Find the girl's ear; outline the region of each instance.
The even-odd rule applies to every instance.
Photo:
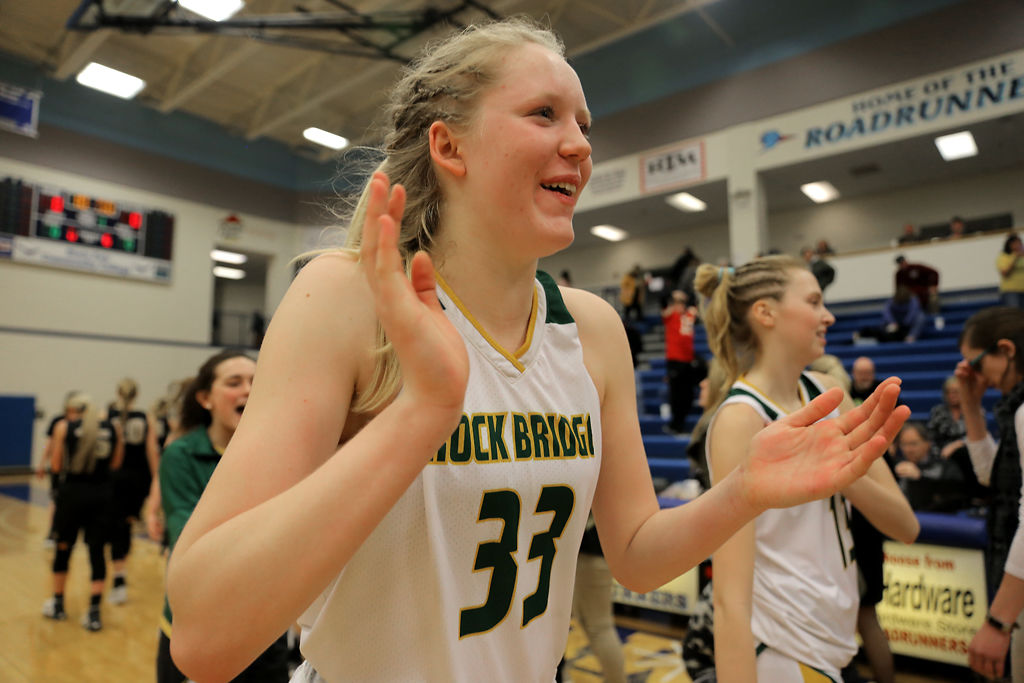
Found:
[[[444,121],[436,121],[431,124],[428,133],[429,149],[432,160],[441,168],[447,171],[457,178],[465,175],[466,171],[465,163],[461,156],[459,145],[459,140],[452,129]]]
[[[212,405],[209,400],[210,392],[207,390],[200,390],[195,393],[195,398],[198,404],[207,411],[211,410]]]
[[[997,347],[1001,353],[1012,359],[1016,357],[1016,344],[1011,340],[1006,338],[997,340]]]
[[[769,329],[773,328],[776,320],[776,316],[774,307],[770,301],[766,299],[760,299],[751,306],[750,313],[751,319],[763,327]]]

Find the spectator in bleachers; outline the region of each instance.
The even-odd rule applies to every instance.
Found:
[[[700,265],[701,261],[688,244],[682,253],[676,260],[670,270],[668,287],[672,289],[679,289],[685,292],[691,301],[696,299],[693,284],[696,268]]]
[[[1024,451],[1024,310],[1000,305],[979,311],[965,322],[959,342],[962,359],[954,372],[959,381],[970,456],[979,482],[990,486],[992,495],[987,522],[989,538],[985,561],[988,586],[998,588],[989,608],[988,618],[971,641],[968,654],[969,664],[974,671],[992,678],[1001,678],[1015,623],[1019,623],[1024,600],[1024,531],[1019,528],[1022,477],[1021,456]],[[988,432],[982,397],[988,388],[996,388],[1003,396],[994,409],[1000,436],[998,444]],[[1013,635],[1012,670],[1014,682],[1024,681],[1024,641],[1019,630]]]
[[[897,270],[895,276],[894,291],[898,291],[901,286],[907,288],[918,299],[922,309],[934,315],[939,312],[938,288],[940,277],[936,270],[924,264],[908,262],[905,256],[899,254],[896,258]]]
[[[557,284],[560,286],[571,287],[572,285],[572,281],[570,271],[566,269],[561,271],[557,280]]]
[[[963,480],[962,475],[955,463],[941,456],[929,437],[927,427],[922,422],[912,421],[904,425],[897,440],[898,449],[894,470],[901,488],[909,496],[911,483],[922,479],[939,480]],[[917,501],[915,508],[927,507],[927,501]]]
[[[669,386],[669,400],[671,408],[671,420],[665,429],[668,433],[677,435],[685,432],[685,421],[692,407],[694,389],[702,377],[694,350],[694,330],[698,315],[696,307],[689,305],[686,293],[680,290],[674,290],[671,296],[671,300],[661,312],[662,319],[664,326],[667,379]]]
[[[959,382],[955,376],[949,376],[943,384],[943,402],[932,407],[927,425],[929,437],[938,449],[943,457],[949,457],[955,451],[965,446],[965,440],[966,430],[961,402]]]
[[[965,233],[965,224],[962,218],[958,216],[954,216],[950,221],[949,232],[946,237],[949,239],[958,239],[963,237]]]
[[[876,379],[876,372],[875,365],[872,359],[866,356],[861,356],[854,361],[851,374],[851,386],[850,395],[855,405],[859,405],[871,395],[878,386],[880,382]]]
[[[910,223],[906,223],[903,227],[903,232],[897,241],[899,245],[910,244],[919,242],[923,239],[918,234],[914,225]]]
[[[865,338],[873,338],[883,342],[904,341],[908,343],[913,343],[918,339],[925,325],[927,318],[917,298],[913,296],[907,288],[901,286],[897,288],[896,294],[884,304],[882,311],[882,327],[874,326],[863,328],[854,334],[855,341]]]
[[[823,291],[835,280],[835,269],[824,259],[823,255],[817,252],[809,246],[804,246],[801,251],[801,255],[807,266],[815,277],[821,290]]]
[[[643,318],[644,285],[643,270],[639,264],[624,275],[620,284],[620,300],[622,304],[624,316],[638,320]]]
[[[815,250],[817,254],[821,256],[834,255],[836,252],[826,240],[822,239],[817,242]]]
[[[1001,254],[997,257],[996,266],[1000,276],[999,288],[1001,301],[1004,305],[1024,308],[1024,257],[1024,244],[1018,235],[1011,233],[1006,239]]]

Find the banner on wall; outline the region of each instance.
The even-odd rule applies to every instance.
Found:
[[[760,122],[756,127],[759,148],[765,164],[835,153],[840,150],[902,138],[1024,111],[1024,51],[1018,51],[846,98]]]
[[[679,614],[687,615],[693,613],[699,597],[699,585],[698,568],[694,568],[689,571],[657,589],[644,593],[637,593],[624,588],[617,581],[613,581],[612,598],[614,602]]]
[[[41,91],[30,90],[0,82],[0,129],[6,130],[33,138],[38,136],[37,128],[40,99],[42,95]]]
[[[876,607],[879,622],[887,634],[893,653],[967,666],[967,648],[974,635],[984,622],[987,608],[987,598],[982,550],[920,544],[906,545],[888,541],[884,545],[885,560],[883,570],[884,591],[882,600]]]
[[[697,140],[661,148],[644,153],[639,159],[640,171],[640,189],[642,194],[649,194],[661,192],[699,182],[706,178],[706,169],[703,140]]]

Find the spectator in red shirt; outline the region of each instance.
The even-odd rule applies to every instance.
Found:
[[[668,304],[661,313],[665,331],[665,343],[671,419],[665,430],[672,434],[681,434],[685,432],[685,421],[693,403],[694,389],[702,378],[694,351],[694,329],[698,314],[697,308],[688,304],[688,298],[685,292],[675,289]]]
[[[898,291],[901,286],[905,287],[917,297],[923,310],[933,315],[939,312],[938,288],[939,280],[939,273],[934,269],[923,264],[908,262],[905,256],[901,255],[896,257],[897,270],[895,276],[895,286],[894,291]]]

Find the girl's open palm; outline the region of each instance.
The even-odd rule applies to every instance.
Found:
[[[360,260],[373,295],[376,313],[390,342],[394,346],[402,370],[403,392],[422,402],[424,410],[437,409],[457,416],[461,410],[469,373],[468,358],[463,340],[443,312],[436,294],[434,270],[430,257],[424,252],[414,254],[407,277],[397,246],[399,229],[405,206],[405,189],[400,185],[391,186],[386,175],[378,171],[370,182],[370,194],[363,226]]]
[[[899,379],[889,378],[860,406],[835,419],[821,420],[839,405],[843,397],[842,389],[832,388],[801,409],[773,423],[758,433],[751,443],[748,460],[743,465],[743,489],[748,502],[760,509],[786,507],[826,497],[845,487],[867,472],[873,461],[881,456],[910,414],[909,408],[895,405],[899,392]]]

